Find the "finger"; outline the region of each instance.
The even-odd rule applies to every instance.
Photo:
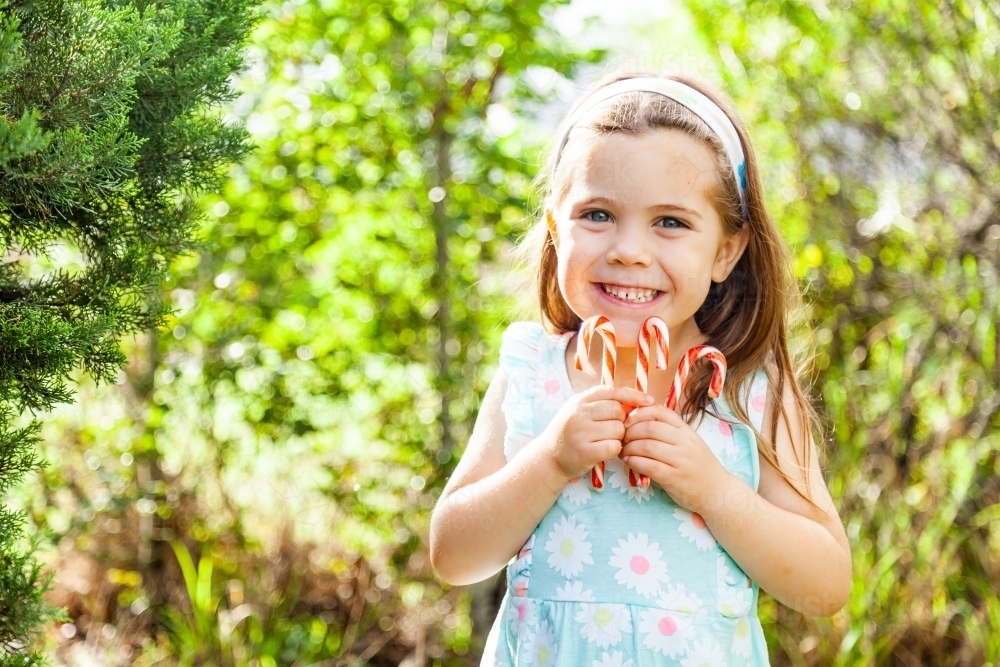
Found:
[[[678,443],[681,432],[680,429],[668,424],[658,421],[644,421],[628,425],[627,420],[623,425],[625,432],[624,440],[627,442],[644,439],[650,439],[660,441],[669,444]]]
[[[594,443],[595,451],[599,452],[601,457],[599,460],[604,461],[609,459],[618,457],[622,448],[620,440],[612,439],[606,439]]]
[[[623,406],[618,401],[612,400],[603,400],[588,404],[588,416],[595,421],[602,421],[611,420],[621,422],[625,419],[625,412]]]
[[[652,396],[638,391],[633,388],[621,387],[615,387],[608,385],[598,385],[587,390],[583,395],[583,400],[587,402],[606,400],[614,400],[624,405],[643,406],[651,406],[655,404],[655,400]]]
[[[662,405],[639,406],[629,414],[626,423],[626,427],[638,422],[647,421],[657,421],[677,426],[679,426],[684,423],[683,419],[674,411],[669,409]]]
[[[621,421],[613,420],[606,420],[595,425],[593,436],[596,439],[605,440],[605,439],[617,441],[620,445],[625,435],[625,429]]]
[[[624,457],[623,462],[637,474],[644,475],[651,479],[656,480],[662,485],[665,480],[669,480],[674,469],[668,463],[645,457],[632,455]]]
[[[581,402],[585,402],[605,400],[612,400],[615,392],[615,387],[609,385],[599,384],[601,385],[596,385],[586,390],[580,394]]]
[[[655,400],[648,394],[639,391],[633,388],[623,387],[616,387],[611,399],[618,401],[624,405],[642,407],[655,405]]]
[[[662,441],[650,439],[642,439],[626,442],[621,449],[620,456],[623,460],[628,457],[642,457],[669,463],[673,452],[670,446]]]

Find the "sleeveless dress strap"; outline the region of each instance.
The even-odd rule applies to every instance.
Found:
[[[500,369],[508,383],[507,393],[502,404],[506,420],[506,432],[504,442],[504,455],[508,462],[531,440],[535,437],[534,406],[537,393],[540,347],[544,330],[540,324],[528,322],[515,322],[509,326],[503,334],[500,350]]]

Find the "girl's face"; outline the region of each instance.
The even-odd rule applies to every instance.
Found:
[[[746,246],[746,231],[728,237],[710,196],[719,181],[714,156],[708,146],[679,130],[658,129],[635,136],[619,132],[601,135],[590,141],[569,141],[563,154],[559,177],[564,195],[553,210],[560,290],[568,305],[582,319],[601,314],[611,319],[621,346],[635,346],[643,320],[655,314],[664,320],[670,330],[672,340],[694,341],[701,335],[693,317],[707,296],[711,282],[724,282]]]

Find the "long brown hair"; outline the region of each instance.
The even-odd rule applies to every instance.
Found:
[[[771,413],[771,433],[777,434],[779,418],[791,436],[789,417],[781,401],[786,385],[790,388],[801,427],[799,441],[808,445],[811,435],[822,436],[819,417],[802,389],[798,378],[804,363],[795,363],[789,348],[789,314],[800,306],[801,296],[777,227],[765,209],[760,171],[746,129],[728,98],[709,84],[686,75],[671,75],[663,77],[679,81],[706,95],[728,115],[740,137],[746,160],[746,207],[742,205],[730,162],[720,141],[704,121],[686,107],[662,95],[645,92],[626,93],[609,99],[574,126],[599,134],[622,132],[635,135],[661,128],[681,130],[704,142],[716,154],[717,186],[711,196],[720,215],[727,236],[749,227],[748,246],[727,279],[721,283],[712,283],[707,298],[695,315],[696,322],[711,344],[723,352],[729,365],[723,396],[737,418],[757,435],[761,454],[802,497],[814,504],[808,481],[811,447],[795,452],[797,463],[806,470],[807,487],[805,496],[778,463],[774,444],[753,428],[745,407],[750,387],[747,380],[763,367],[773,390],[775,408]],[[544,212],[523,241],[537,263],[537,293],[544,327],[553,334],[579,330],[581,321],[564,299],[557,282],[557,254]],[[712,371],[704,365],[693,370],[686,387],[684,417],[689,422],[709,408],[708,387]],[[554,179],[559,156],[551,151],[535,183],[547,211],[566,193]],[[566,115],[555,136],[562,137],[568,117],[597,90],[618,80],[661,75],[631,72],[610,75],[589,88]]]

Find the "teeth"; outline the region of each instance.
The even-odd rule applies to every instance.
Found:
[[[659,294],[658,290],[632,288],[619,287],[602,283],[602,287],[605,292],[620,299],[631,302],[642,303],[650,301]]]

